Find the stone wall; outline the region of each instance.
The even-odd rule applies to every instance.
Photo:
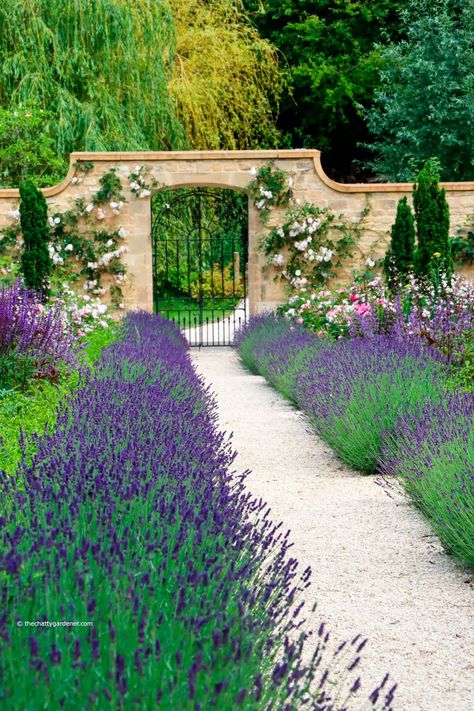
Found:
[[[145,152],[125,153],[72,153],[69,172],[62,184],[43,190],[52,211],[65,211],[79,197],[89,198],[97,191],[99,178],[112,167],[116,168],[122,183],[127,202],[119,217],[107,216],[106,224],[122,226],[128,231],[126,261],[131,279],[124,298],[127,308],[151,310],[153,301],[152,278],[151,213],[151,199],[137,199],[129,189],[129,175],[137,164],[149,167],[152,176],[164,187],[204,186],[245,189],[251,179],[250,170],[271,161],[294,177],[294,199],[313,202],[321,207],[330,207],[336,214],[343,213],[347,220],[358,222],[365,208],[370,208],[364,223],[362,236],[352,263],[348,263],[338,276],[339,281],[349,278],[352,268],[359,266],[369,255],[378,258],[384,254],[389,238],[389,231],[395,216],[397,201],[404,195],[411,196],[412,188],[411,184],[338,184],[328,178],[322,169],[319,150],[284,150],[278,151]],[[258,247],[259,241],[265,230],[253,205],[249,201],[249,295],[251,312],[255,313],[275,306],[285,299],[283,284],[274,280],[275,272],[265,265],[265,259]],[[474,183],[445,183],[451,214],[451,229],[453,236],[474,212]],[[0,229],[13,224],[8,213],[18,206],[18,189],[0,189]],[[74,163],[79,160],[92,162],[95,166],[78,186],[71,182],[75,172]],[[272,214],[272,222],[277,223],[282,217],[276,209]],[[474,276],[473,269],[465,269],[466,274]]]

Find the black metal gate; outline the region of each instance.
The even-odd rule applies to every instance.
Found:
[[[176,323],[192,346],[224,346],[232,343],[234,333],[247,319],[247,234],[248,230],[247,197],[229,190],[206,188],[189,188],[163,191],[153,197],[153,221],[152,225],[154,310]]]

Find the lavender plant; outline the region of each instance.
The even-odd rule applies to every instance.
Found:
[[[447,551],[469,566],[474,567],[474,397],[472,393],[457,393],[446,397],[440,402],[426,406],[410,417],[402,417],[391,432],[385,434],[382,450],[381,471],[388,475],[400,477],[413,500],[430,522]]]
[[[315,429],[335,450],[346,463],[366,473],[379,471],[398,476],[415,502],[431,523],[448,551],[469,565],[473,564],[472,540],[474,531],[473,486],[474,478],[472,464],[474,458],[473,393],[453,394],[448,391],[449,370],[444,356],[418,338],[409,339],[397,330],[407,323],[397,312],[384,333],[380,319],[368,317],[363,322],[363,338],[342,339],[335,342],[320,338],[280,316],[266,315],[253,318],[237,336],[235,344],[245,365],[253,371],[261,374],[308,415]],[[443,318],[438,315],[430,327],[435,331],[442,326]]]
[[[17,478],[0,476],[2,499],[9,501],[0,519],[0,564],[3,613],[0,617],[0,700],[9,708],[92,708],[233,709],[342,709],[360,687],[360,677],[347,679],[343,689],[335,687],[335,665],[347,647],[351,655],[344,662],[344,677],[355,675],[364,641],[359,637],[338,649],[335,662],[326,668],[322,652],[329,639],[323,623],[316,633],[314,655],[304,652],[310,640],[303,624],[301,592],[309,585],[310,569],[300,572],[296,561],[288,555],[289,539],[270,519],[267,505],[252,498],[244,486],[244,476],[232,472],[234,453],[216,426],[215,403],[193,369],[182,335],[168,322],[146,313],[127,316],[125,337],[108,347],[95,371],[81,374],[82,382],[59,415],[55,432],[37,439],[37,454],[23,461]],[[368,708],[390,709],[394,691],[385,678],[369,697]],[[45,620],[91,622],[90,626],[46,627]],[[29,674],[18,675],[20,659]],[[26,628],[29,620],[38,620],[38,626]]]
[[[40,296],[34,292],[23,289],[19,279],[13,287],[3,288],[0,294],[0,388],[9,388],[17,386],[26,387],[31,378],[56,381],[62,368],[77,366],[77,351],[72,333],[66,323],[60,304],[47,308],[42,304]]]

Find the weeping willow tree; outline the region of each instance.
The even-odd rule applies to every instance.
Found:
[[[172,79],[168,86],[175,101],[177,115],[185,129],[189,145],[195,149],[238,149],[276,146],[278,139],[274,117],[281,89],[276,51],[267,41],[262,39],[249,21],[240,0],[168,0],[173,14],[176,27],[176,49]]]
[[[53,115],[51,130],[58,153],[63,155],[73,150],[123,150],[180,148],[186,145],[183,129],[176,118],[167,87],[173,62],[175,39],[172,11],[162,0],[24,0],[2,0],[0,7],[0,106],[11,108],[30,100]]]

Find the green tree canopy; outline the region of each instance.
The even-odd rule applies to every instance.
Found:
[[[53,138],[48,131],[52,118],[49,112],[37,108],[30,102],[25,105],[10,109],[0,109],[0,187],[12,187],[17,186],[28,177],[34,178],[36,185],[41,186],[53,185],[61,180],[67,172],[67,165],[65,161],[56,155]]]
[[[30,100],[53,115],[49,132],[54,136],[56,152],[63,155],[73,150],[122,150],[174,148],[185,145],[184,132],[175,117],[167,88],[174,49],[174,26],[172,14],[163,0],[67,0],[2,0],[0,7],[0,106],[11,108]]]
[[[374,44],[386,36],[398,38],[398,20],[395,7],[405,6],[408,0],[401,0],[396,4],[391,0],[243,0],[261,33],[281,51],[285,62],[289,87],[282,99],[280,116],[278,125],[286,138],[286,143],[293,147],[313,147],[321,149],[326,170],[335,177],[346,176],[354,169],[354,159],[368,157],[357,145],[367,139],[364,110],[371,106],[375,89],[379,83],[379,51],[374,49]]]
[[[442,180],[474,180],[474,0],[410,0],[409,7],[400,14],[407,39],[397,44],[392,44],[381,50],[382,66],[381,76],[382,84],[376,95],[376,103],[368,115],[369,126],[375,138],[372,148],[376,156],[372,164],[378,174],[387,179],[399,181],[411,181],[428,158],[435,156],[439,159]]]
[[[278,104],[281,86],[276,50],[266,40],[262,39],[250,22],[240,0],[169,0],[176,25],[176,51],[172,80],[169,87],[176,106],[177,115],[184,128],[190,147],[196,149],[239,149],[276,146],[278,142],[274,113]]]

